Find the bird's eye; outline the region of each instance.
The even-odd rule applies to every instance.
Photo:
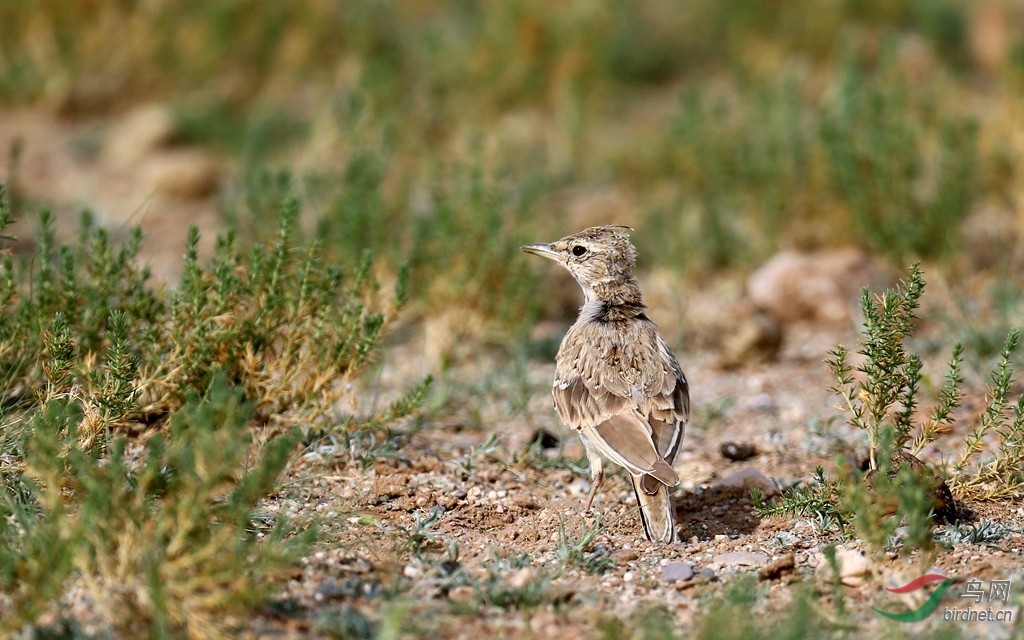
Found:
[[[583,255],[587,252],[587,248],[581,245],[577,245],[572,247],[571,251],[574,256],[579,257]]]

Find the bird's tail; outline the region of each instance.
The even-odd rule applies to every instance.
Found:
[[[640,516],[646,536],[649,540],[670,543],[675,541],[675,521],[674,510],[670,495],[670,487],[649,475],[632,476],[633,487],[640,509]]]

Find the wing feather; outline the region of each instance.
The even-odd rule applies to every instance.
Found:
[[[689,416],[689,399],[687,382],[674,356],[651,322],[640,333],[626,339],[609,332],[594,331],[583,339],[575,325],[567,335],[559,351],[553,392],[555,409],[566,425],[581,432],[606,457],[638,475],[643,474],[671,486],[679,481],[672,465],[681,445],[683,428]],[[649,481],[645,479],[643,489],[648,492]]]

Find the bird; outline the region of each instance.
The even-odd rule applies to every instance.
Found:
[[[675,515],[669,494],[680,480],[673,466],[681,447],[690,410],[689,383],[674,354],[649,316],[637,278],[633,274],[637,253],[629,238],[630,227],[619,225],[593,226],[548,244],[526,244],[520,250],[550,259],[568,270],[583,290],[584,300],[577,319],[564,337],[556,356],[556,372],[552,389],[555,411],[566,426],[579,432],[591,466],[591,487],[585,508],[588,513],[603,479],[605,458],[625,468],[632,480],[644,532],[650,541],[675,542]]]

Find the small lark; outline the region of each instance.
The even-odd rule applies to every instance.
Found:
[[[673,465],[681,444],[690,409],[687,379],[655,324],[648,318],[638,282],[632,274],[637,252],[628,239],[629,228],[619,224],[589,228],[549,244],[524,245],[521,250],[555,260],[569,271],[584,290],[585,300],[576,323],[569,329],[556,355],[556,375],[553,386],[554,406],[564,424],[580,432],[591,466],[592,484],[586,507],[589,511],[596,492],[603,479],[603,456],[625,468],[631,475],[645,533],[650,540],[671,542],[675,540],[674,515],[669,489],[679,483]]]

